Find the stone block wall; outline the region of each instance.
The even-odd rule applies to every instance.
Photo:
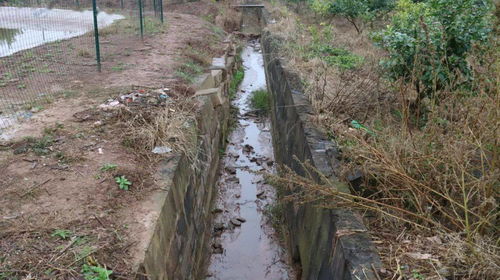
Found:
[[[161,164],[159,172],[159,185],[164,191],[158,193],[155,198],[153,216],[154,230],[150,232],[148,245],[144,250],[144,256],[142,260],[137,266],[137,279],[202,279],[205,263],[208,259],[208,246],[212,217],[211,210],[213,199],[216,193],[215,186],[220,158],[219,151],[224,148],[228,132],[229,106],[228,90],[230,81],[236,68],[235,59],[235,51],[231,40],[227,40],[226,55],[213,61],[224,61],[223,66],[213,65],[214,70],[200,77],[195,86],[197,90],[194,97],[201,105],[197,115],[197,128],[198,134],[194,158],[183,154],[165,161]]]
[[[350,210],[341,208],[332,210],[319,208],[311,204],[297,204],[293,202],[286,202],[284,208],[284,213],[288,236],[287,244],[293,260],[301,266],[301,279],[313,280],[320,279],[377,279],[373,268],[380,268],[380,260],[377,252],[360,217]],[[327,177],[335,181],[335,171],[339,164],[338,160],[339,154],[334,144],[320,131],[313,126],[309,119],[312,114],[311,107],[301,88],[300,79],[286,69],[280,56],[280,39],[265,31],[261,38],[263,49],[266,74],[271,101],[271,107],[272,131],[276,162],[289,167],[295,172],[301,175],[306,175],[301,162],[309,161],[318,170]],[[337,184],[337,188],[342,191],[349,192],[348,188],[342,184]],[[319,175],[315,179],[320,182]]]

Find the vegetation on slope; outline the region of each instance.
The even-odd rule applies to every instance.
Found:
[[[362,171],[362,184],[352,185],[353,196],[335,192],[328,182],[317,184],[308,179],[291,174],[281,180],[288,185],[305,189],[303,199],[318,200],[331,206],[348,205],[363,209],[374,239],[380,250],[387,272],[381,276],[397,279],[498,279],[500,262],[498,243],[499,140],[499,48],[492,3],[488,1],[427,0],[423,1],[313,0],[310,4],[311,9],[296,16],[283,6],[275,5],[273,14],[280,19],[271,29],[284,37],[284,47],[292,66],[300,72],[306,92],[316,112],[316,121],[339,145],[343,153],[345,170],[338,176],[345,179],[354,170]],[[342,49],[362,58],[362,62],[344,69],[325,60],[325,56],[311,56],[311,45],[321,45],[323,49]]]

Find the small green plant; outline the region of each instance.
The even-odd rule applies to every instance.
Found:
[[[234,99],[236,96],[237,91],[240,84],[243,80],[244,76],[244,72],[243,67],[240,66],[234,75],[229,87],[229,95],[230,99]]]
[[[109,171],[114,170],[118,167],[118,165],[110,163],[107,163],[103,165],[100,169],[101,171],[105,172]]]
[[[283,232],[285,222],[284,217],[284,207],[283,202],[279,201],[272,204],[270,204],[265,207],[263,213],[269,220],[274,229],[277,233],[280,239],[284,238],[284,230]]]
[[[129,186],[133,185],[132,184],[125,176],[119,176],[115,178],[116,183],[118,184],[120,189],[123,190],[129,190]]]
[[[72,233],[71,231],[63,229],[57,229],[50,235],[53,237],[57,237],[64,240],[70,237]]]
[[[413,270],[412,273],[412,278],[418,280],[424,280],[425,278],[424,276],[417,271],[415,270]]]
[[[144,30],[149,34],[156,34],[165,32],[167,26],[166,24],[162,24],[161,21],[158,20],[154,18],[149,17],[145,17],[144,26]]]
[[[270,108],[268,91],[262,89],[260,90],[253,91],[250,99],[250,103],[253,108],[263,113],[267,113]]]
[[[111,70],[117,72],[119,72],[125,70],[125,64],[121,63],[119,63],[119,64],[112,67]]]
[[[26,137],[25,139],[28,144],[29,148],[37,155],[39,156],[43,155],[47,155],[51,152],[50,151],[49,147],[52,146],[52,145],[54,141],[53,137],[49,135],[46,135],[40,138],[30,137]]]
[[[106,269],[106,267],[97,266],[84,264],[82,267],[82,273],[85,279],[86,280],[107,280],[111,278],[109,276],[114,272],[111,270]]]

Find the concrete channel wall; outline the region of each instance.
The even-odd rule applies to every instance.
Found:
[[[235,58],[236,52],[231,40],[226,40],[227,44],[226,53],[222,58],[215,58],[209,74],[202,75],[196,85],[197,92],[194,97],[201,103],[200,109],[197,113],[197,124],[198,138],[194,150],[196,154],[193,159],[184,154],[165,161],[161,164],[159,186],[166,191],[158,194],[155,201],[154,210],[151,215],[156,216],[154,229],[149,235],[149,243],[144,249],[142,261],[137,266],[137,279],[202,279],[205,262],[208,258],[208,238],[211,232],[211,223],[212,219],[211,208],[214,195],[220,157],[219,151],[224,148],[228,131],[229,109],[229,99],[228,95],[229,85],[236,68]]]
[[[292,260],[301,266],[301,279],[313,280],[320,279],[330,280],[343,279],[378,279],[374,269],[379,269],[381,265],[379,256],[369,236],[360,216],[348,209],[337,209],[331,210],[320,208],[311,204],[299,204],[292,202],[287,202],[284,206],[285,223],[288,230],[288,238],[287,242]],[[286,68],[282,59],[281,40],[265,30],[261,38],[263,48],[266,76],[271,98],[272,111],[271,115],[273,140],[276,162],[281,165],[286,165],[299,175],[307,174],[300,162],[309,161],[313,166],[328,178],[335,179],[335,171],[338,167],[340,155],[334,143],[328,140],[326,135],[313,126],[309,119],[313,113],[309,102],[303,92],[299,78]],[[346,185],[338,184],[337,188],[342,191],[350,192]],[[319,175],[314,175],[316,181],[320,182]],[[265,10],[259,14],[266,17]]]

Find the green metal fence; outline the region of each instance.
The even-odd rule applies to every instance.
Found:
[[[101,68],[101,61],[115,54],[102,49],[103,38],[113,33],[114,38],[120,37],[140,41],[146,36],[154,36],[156,29],[165,21],[163,0],[0,0],[0,130],[23,118],[29,118],[37,108],[58,94],[64,94],[68,80],[76,75],[100,71],[110,71]]]

